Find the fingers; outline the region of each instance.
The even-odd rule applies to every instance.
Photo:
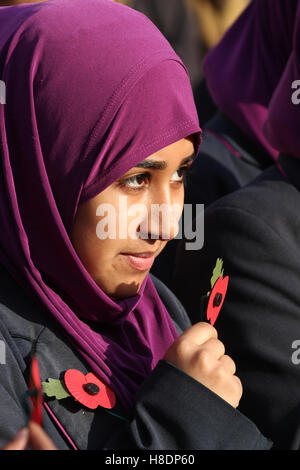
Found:
[[[183,340],[188,339],[189,342],[194,343],[198,345],[201,345],[207,341],[211,339],[217,339],[218,335],[217,331],[214,327],[209,324],[205,322],[198,322],[188,329],[182,334],[180,338]]]
[[[243,393],[243,389],[241,381],[236,375],[233,375],[232,378],[234,385],[234,396],[235,398],[231,401],[232,406],[236,408],[238,406]]]
[[[2,450],[23,450],[27,447],[29,435],[29,432],[27,428],[23,428],[16,434],[15,438],[6,445]]]
[[[242,393],[242,386],[239,378],[235,376],[236,368],[234,361],[227,355],[225,355],[225,348],[222,342],[218,338],[218,334],[214,327],[204,322],[199,322],[188,329],[170,346],[163,358],[168,361],[204,385],[222,398],[234,407],[238,406]]]
[[[205,353],[211,357],[217,359],[222,358],[225,352],[225,347],[223,343],[217,339],[216,338],[212,338],[207,341],[203,344],[201,348],[202,354]]]
[[[224,356],[220,357],[219,362],[221,362],[223,367],[229,374],[234,375],[236,371],[236,367],[235,363],[230,356],[226,355],[222,355]]]
[[[50,438],[40,426],[33,422],[29,424],[29,443],[33,450],[57,450],[57,449]]]
[[[33,450],[57,450],[57,449],[49,437],[41,427],[35,423],[30,423],[28,428],[24,428],[19,431],[13,440],[8,443],[2,450],[24,450],[30,446]]]

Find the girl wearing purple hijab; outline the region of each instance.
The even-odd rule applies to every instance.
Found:
[[[241,394],[241,383],[235,375],[235,363],[227,356],[214,328],[204,322],[191,327],[185,311],[172,293],[148,272],[155,258],[177,231],[178,216],[171,219],[168,234],[160,223],[154,224],[149,210],[153,205],[183,206],[183,175],[199,147],[201,134],[189,79],[185,66],[155,26],[143,15],[127,7],[105,0],[51,0],[45,3],[0,8],[0,58],[1,80],[6,86],[6,98],[0,109],[1,165],[0,210],[1,314],[0,318],[1,344],[5,345],[5,364],[1,368],[0,441],[4,447],[24,425],[21,399],[27,391],[30,380],[31,352],[34,347],[44,392],[43,428],[57,449],[175,449],[270,448],[270,442],[262,436],[254,424],[236,410]],[[138,216],[131,208],[143,207]],[[113,220],[106,220],[108,210]],[[33,435],[29,444],[35,448]]]
[[[299,241],[300,213],[300,145],[299,136],[300,114],[299,86],[300,72],[300,6],[296,17],[292,52],[281,79],[269,104],[267,119],[264,129],[266,138],[279,153],[278,164],[266,170],[248,186],[218,201],[208,209],[205,218],[206,242],[203,250],[191,257],[187,251],[180,259],[176,276],[177,293],[191,316],[196,316],[198,299],[194,292],[194,288],[206,292],[207,280],[204,273],[211,267],[217,254],[223,258],[225,271],[230,277],[230,287],[217,325],[220,338],[227,346],[227,352],[236,358],[237,369],[242,380],[244,392],[239,409],[256,422],[262,431],[272,439],[275,449],[300,449],[300,396],[299,392],[300,376],[300,346],[299,333],[300,311],[300,291],[299,287],[300,271]],[[191,280],[185,287],[185,292],[179,287],[186,278]]]

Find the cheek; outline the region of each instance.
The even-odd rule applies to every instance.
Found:
[[[110,278],[112,276],[112,272],[116,272],[119,268],[120,260],[118,256],[120,249],[120,242],[117,240],[105,239],[107,240],[101,240],[97,239],[95,243],[86,246],[84,252],[81,252],[80,258],[86,269],[93,278],[94,280],[99,279],[99,280],[104,279]]]
[[[93,277],[95,272],[99,271],[100,267],[104,265],[106,270],[108,265],[117,250],[117,240],[112,240],[108,238],[104,239],[100,239],[97,235],[97,219],[95,219],[90,223],[77,223],[74,228],[71,239],[75,250],[85,268]]]
[[[105,216],[99,217],[96,225],[95,234],[97,239],[101,244],[101,249],[109,249],[110,253],[122,251],[122,245],[126,244],[126,240],[138,238],[135,235],[137,227],[144,217],[147,212],[147,207],[143,204],[131,204],[123,200],[119,208],[111,207],[111,210],[107,212]]]

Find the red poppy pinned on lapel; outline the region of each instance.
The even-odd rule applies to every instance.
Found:
[[[211,280],[211,286],[212,290],[202,297],[201,302],[202,309],[206,306],[206,318],[213,326],[219,314],[225,299],[229,281],[229,276],[223,277],[224,272],[223,267],[223,263],[222,259],[218,258],[213,273]]]
[[[111,411],[116,405],[116,396],[113,390],[92,373],[85,374],[75,369],[69,369],[64,374],[64,380],[48,378],[46,382],[42,382],[43,393],[50,398],[55,397],[58,401],[70,397],[74,398],[79,403],[90,409],[95,409],[99,407],[102,407],[104,411],[124,421],[129,422],[128,418]]]
[[[85,375],[80,371],[73,369],[68,369],[64,375],[64,382],[68,391],[75,399],[88,408],[94,409],[100,406],[104,408],[110,409],[114,407],[116,402],[116,397],[114,391],[107,385],[99,379],[92,373],[89,373]]]

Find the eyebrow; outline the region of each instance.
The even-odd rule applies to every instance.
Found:
[[[167,168],[169,164],[165,161],[149,160],[147,159],[136,165],[135,168],[152,169],[159,170],[163,170]],[[179,166],[181,166],[190,162],[194,160],[195,156],[195,152],[193,154],[187,157],[182,160]]]

